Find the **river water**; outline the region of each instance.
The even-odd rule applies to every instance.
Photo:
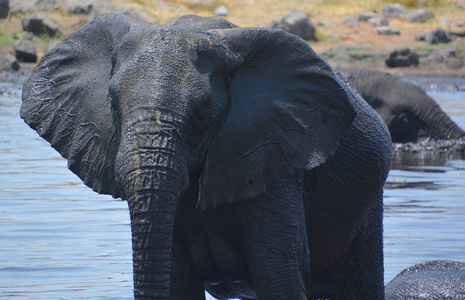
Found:
[[[67,169],[65,160],[19,118],[21,86],[17,85],[0,83],[0,299],[132,299],[132,277],[131,244],[128,209],[125,202],[96,194],[82,184],[78,178]],[[448,259],[465,261],[465,160],[442,160],[419,166],[418,162],[406,163],[391,170],[385,189],[384,241],[385,245],[385,282],[389,281],[405,267],[421,262],[438,259]],[[430,94],[459,125],[465,128],[465,78],[443,78],[439,79],[407,78],[428,90]]]

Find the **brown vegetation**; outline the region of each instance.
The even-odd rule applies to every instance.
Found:
[[[440,27],[446,30],[464,31],[465,27],[457,26],[460,20],[465,23],[465,9],[456,7],[458,2],[465,4],[465,0],[400,0],[396,1],[378,0],[349,1],[339,0],[315,0],[311,1],[293,0],[284,1],[272,0],[139,0],[113,0],[113,2],[136,8],[140,13],[143,19],[150,22],[163,24],[176,17],[190,13],[206,16],[212,16],[215,8],[224,4],[228,9],[227,19],[236,24],[243,27],[253,26],[264,27],[268,26],[272,20],[293,9],[298,8],[310,15],[314,24],[324,23],[324,26],[317,26],[317,32],[318,42],[310,42],[311,46],[319,53],[323,52],[340,44],[347,44],[356,46],[366,51],[388,51],[401,46],[409,46],[416,49],[427,49],[425,42],[415,41],[415,32],[428,32]],[[351,26],[343,25],[344,19],[359,12],[370,12],[374,10],[382,13],[382,7],[388,2],[400,2],[410,11],[416,8],[431,8],[437,17],[424,23],[411,23],[406,19],[389,19],[389,26],[399,29],[401,34],[392,36],[378,35],[375,27],[365,21],[358,26]],[[74,15],[63,9],[54,11],[43,12],[61,27],[65,35],[83,25],[88,20],[86,15]],[[17,36],[21,30],[20,14],[13,14],[8,19],[0,20],[0,33]],[[451,46],[463,51],[465,47],[465,42],[463,38]],[[48,41],[38,44],[39,56],[46,50]],[[441,21],[443,17],[447,17],[450,21],[448,25]],[[0,53],[5,52],[8,47],[0,48]]]

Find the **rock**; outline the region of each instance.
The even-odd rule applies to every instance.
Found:
[[[377,27],[377,33],[381,35],[400,35],[400,33],[399,29],[386,26],[381,26]]]
[[[221,6],[219,7],[214,10],[214,15],[219,16],[227,16],[228,12],[227,7],[223,6]]]
[[[389,24],[389,20],[381,16],[377,16],[379,17],[374,17],[369,19],[368,22],[371,24],[376,27],[384,26],[388,26]]]
[[[450,34],[452,39],[455,39],[457,37],[463,37],[461,38],[465,37],[465,31],[460,31],[462,32],[456,31],[449,31],[448,33]]]
[[[325,37],[328,39],[336,40],[340,40],[340,36],[336,34],[334,34],[328,33],[330,34],[326,34]]]
[[[438,28],[439,29],[434,30],[431,32],[426,34],[425,38],[425,42],[430,45],[435,44],[444,43],[448,43],[452,41],[452,38],[450,34],[442,29]]]
[[[10,54],[11,55],[0,56],[0,72],[5,71],[16,71],[20,69],[20,67],[16,57]]]
[[[317,40],[315,33],[315,27],[311,21],[308,15],[299,9],[295,9],[273,20],[269,27],[275,29],[281,29],[298,36],[305,40]]]
[[[13,49],[14,54],[18,61],[23,62],[36,62],[37,60],[37,50],[35,44],[32,42],[27,40],[21,39],[16,42]]]
[[[386,4],[382,9],[384,16],[388,18],[403,18],[407,16],[407,11],[403,5],[398,3],[389,3],[391,4]]]
[[[412,23],[423,23],[430,19],[433,19],[435,16],[434,12],[432,10],[428,9],[415,9],[417,10],[413,10],[408,16],[409,22]]]
[[[101,0],[103,1],[95,2],[94,0],[94,6],[90,14],[89,13],[88,21],[89,21],[97,17],[105,14],[114,13],[120,13],[125,14],[134,18],[141,19],[143,19],[142,18],[138,10],[132,7],[128,7],[124,5],[120,4],[112,3],[110,1],[106,0]]]
[[[22,39],[34,42],[35,44],[42,43],[43,43],[43,40],[38,36],[31,32],[22,31],[18,33],[16,37],[18,38],[16,39]]]
[[[395,49],[389,53],[389,55],[385,62],[387,66],[393,68],[398,67],[417,66],[419,63],[419,55],[408,47],[403,47],[401,48]]]
[[[356,14],[355,18],[347,17],[346,18],[344,22],[344,25],[349,25],[353,27],[358,27],[360,24],[360,22],[368,22],[377,27],[378,26],[387,26],[389,22],[387,22],[389,21],[377,12],[361,12],[357,14]]]
[[[456,18],[456,26],[461,27],[465,26],[465,18],[461,16],[460,16]]]
[[[0,0],[0,19],[5,18],[8,16],[9,12],[9,0]]]
[[[355,28],[360,27],[361,24],[357,19],[350,16],[346,16],[342,23],[344,26],[349,26]]]
[[[35,35],[46,34],[50,37],[53,37],[57,35],[62,33],[61,29],[59,28],[57,24],[50,19],[45,16],[41,14],[32,14],[22,17],[21,19],[23,30],[37,34]]]
[[[44,11],[55,10],[59,9],[59,4],[64,0],[10,0],[10,12],[20,12],[25,13]]]
[[[210,7],[215,5],[217,1],[215,0],[179,0],[175,2],[177,2],[194,7],[206,7],[210,6]]]
[[[458,3],[457,2],[456,7],[460,9],[464,9],[465,7],[465,3]]]
[[[376,17],[380,17],[380,15],[379,13],[369,12],[361,12],[356,15],[356,19],[360,22],[364,22],[367,21],[372,18]]]
[[[321,53],[321,55],[324,59],[328,60],[329,59],[345,61],[351,61],[352,59],[350,53],[360,49],[360,48],[349,44],[345,44],[344,43],[340,44],[335,47]]]
[[[27,12],[25,13],[31,12],[35,12],[39,11],[37,4],[38,0],[10,0],[9,7],[10,5],[10,11],[14,13],[17,12],[22,13]]]
[[[64,4],[65,9],[70,11],[74,14],[82,14],[89,15],[94,7],[94,2],[91,0],[66,0]]]
[[[415,40],[418,41],[425,41],[427,33],[415,33]]]
[[[441,25],[448,26],[446,25],[451,25],[452,22],[450,18],[446,16],[444,16],[439,20],[439,24]]]
[[[422,60],[422,63],[429,64],[433,62],[437,62],[442,63],[451,69],[459,69],[463,67],[465,63],[465,58],[463,53],[461,54],[457,52],[453,47],[448,49],[436,49],[431,52],[427,57]]]

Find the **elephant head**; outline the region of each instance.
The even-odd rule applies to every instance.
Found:
[[[43,57],[24,85],[21,117],[68,160],[70,169],[96,192],[122,198],[128,201],[131,219],[133,251],[135,297],[167,298],[169,294],[171,249],[176,208],[183,192],[188,186],[191,173],[201,174],[198,184],[199,194],[193,209],[212,209],[218,206],[249,200],[263,193],[274,182],[322,164],[336,149],[355,116],[347,95],[329,66],[302,40],[283,31],[252,28],[240,28],[224,20],[187,16],[170,25],[154,25],[122,15],[108,15],[96,19],[74,32]]]
[[[366,69],[346,69],[341,71],[348,81],[360,94],[368,103],[372,107],[379,113],[388,126],[393,142],[403,143],[408,142],[415,142],[419,138],[450,139],[457,139],[465,136],[465,132],[451,120],[449,116],[441,109],[437,103],[420,88],[410,83],[404,81],[397,76],[382,72]]]

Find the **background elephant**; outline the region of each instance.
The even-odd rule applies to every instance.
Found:
[[[43,57],[24,85],[21,117],[68,160],[70,169],[95,191],[128,200],[133,241],[134,291],[136,298],[204,299],[204,288],[217,297],[305,299],[319,297],[353,299],[383,299],[382,190],[390,165],[391,147],[388,130],[379,116],[341,80],[321,58],[301,39],[279,30],[240,28],[222,19],[186,16],[167,26],[153,25],[122,15],[109,15],[97,19],[77,30]]]
[[[465,263],[456,261],[448,261],[443,260],[439,261],[431,261],[415,265],[404,270],[388,283],[386,287],[386,300],[416,299],[461,299],[465,298]]]
[[[358,92],[381,116],[388,126],[393,142],[403,143],[408,142],[416,142],[418,138],[453,139],[458,139],[465,136],[465,132],[453,122],[434,100],[430,97],[420,88],[410,83],[404,81],[399,77],[388,73],[366,69],[345,69],[340,72],[346,77],[348,81]]]

